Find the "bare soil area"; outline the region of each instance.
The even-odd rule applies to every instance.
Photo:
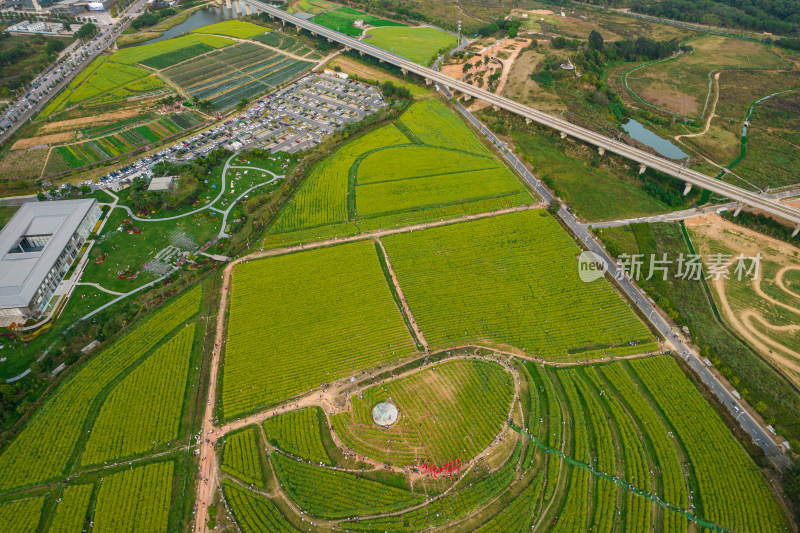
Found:
[[[69,141],[74,140],[76,132],[72,131],[65,132],[20,139],[15,142],[10,149],[15,150],[23,150],[37,146],[42,146],[63,143]]]
[[[761,271],[758,277],[748,281],[755,301],[766,304],[778,310],[788,323],[775,323],[774,317],[766,317],[761,308],[751,307],[731,290],[734,276],[731,269],[731,280],[722,276],[708,281],[714,290],[719,307],[730,326],[764,357],[769,360],[800,386],[800,354],[794,345],[786,345],[785,336],[796,337],[800,329],[800,295],[792,291],[784,282],[784,278],[789,271],[800,271],[800,263],[796,247],[734,224],[714,214],[689,219],[685,222],[700,239],[695,239],[695,244],[704,261],[712,254],[726,250],[736,258],[739,254],[749,257],[761,254]],[[780,300],[766,293],[763,287],[763,283],[770,283],[779,289],[784,296]],[[775,265],[779,268],[772,278],[765,278],[763,263]],[[713,246],[712,243],[719,243],[719,247]]]
[[[135,116],[141,112],[134,108],[132,109],[124,109],[103,114],[79,118],[56,122],[48,123],[41,127],[40,131],[44,133],[49,132],[56,132],[65,130],[74,129],[81,126],[90,125],[94,126],[126,119]]]

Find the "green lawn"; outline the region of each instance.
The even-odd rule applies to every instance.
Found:
[[[19,206],[0,206],[0,229],[5,226],[19,209]]]
[[[200,247],[216,235],[221,223],[221,215],[206,211],[202,213],[170,221],[160,221],[146,222],[134,221],[133,225],[140,229],[139,235],[117,230],[129,216],[120,208],[112,213],[92,251],[93,258],[89,261],[82,278],[82,282],[95,282],[108,289],[119,292],[127,292],[159,277],[142,270],[145,264],[159,252],[184,235],[196,244],[195,248]],[[107,258],[101,263],[95,263],[94,259],[107,253]],[[119,279],[120,273],[127,276],[138,274],[134,279]]]
[[[522,159],[530,164],[535,172],[556,194],[572,207],[576,215],[590,221],[600,221],[635,217],[666,212],[674,209],[646,192],[643,181],[632,171],[623,169],[612,160],[612,166],[603,165],[608,159],[594,166],[585,157],[598,158],[597,154],[580,152],[581,147],[568,141],[562,141],[554,134],[540,130],[512,128],[511,134],[516,148]]]
[[[457,38],[440,30],[426,27],[379,27],[368,30],[367,33],[370,37],[365,42],[401,56],[424,66],[429,66],[439,54],[443,48],[451,47],[457,45]]]
[[[237,20],[228,20],[193,30],[189,33],[196,34],[213,34],[237,38],[245,39],[268,32],[269,29],[249,22]]]
[[[361,20],[367,25],[377,27],[393,26],[398,27],[404,27],[404,24],[374,16],[368,14],[348,7],[340,7],[316,16],[312,20],[313,22],[351,36],[360,36],[364,30],[354,26],[353,22],[357,20]]]

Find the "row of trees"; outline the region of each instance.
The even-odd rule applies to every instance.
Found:
[[[139,30],[145,28],[153,26],[163,19],[175,15],[176,11],[172,8],[160,9],[162,10],[148,12],[141,15],[131,22],[131,26],[135,29]]]
[[[715,26],[734,27],[781,34],[797,33],[800,29],[800,3],[795,0],[634,0],[630,5],[634,11],[654,16],[689,22],[700,23]]]

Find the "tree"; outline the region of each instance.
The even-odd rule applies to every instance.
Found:
[[[558,213],[561,207],[561,205],[558,201],[557,199],[552,199],[548,205],[547,210],[550,213],[554,215]]]
[[[237,109],[240,110],[244,109],[250,103],[248,99],[244,97],[243,97],[237,105]]]
[[[789,501],[800,502],[800,462],[795,462],[792,467],[783,472],[783,485],[784,491]],[[800,518],[800,509],[795,510],[797,518]]]
[[[592,30],[588,38],[589,43],[591,48],[595,50],[602,51],[604,47],[604,40],[601,34],[595,30]]]
[[[91,23],[85,24],[74,34],[75,38],[83,40],[84,39],[93,37],[97,33],[98,29],[95,25]]]
[[[85,195],[87,194],[91,194],[92,190],[88,185],[84,184],[80,186],[80,192]]]
[[[37,194],[37,198],[39,202],[48,200],[47,199],[47,196],[41,191],[40,190]]]
[[[462,72],[465,74],[471,70],[472,66],[469,62],[466,62],[462,67]]]

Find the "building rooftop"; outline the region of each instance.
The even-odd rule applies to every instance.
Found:
[[[169,190],[172,186],[174,177],[170,176],[166,176],[162,177],[153,177],[151,180],[147,190],[150,191],[160,191]]]
[[[91,208],[97,200],[91,199],[83,199],[52,202],[25,203],[4,228],[0,232],[0,307],[24,307],[28,304]]]

